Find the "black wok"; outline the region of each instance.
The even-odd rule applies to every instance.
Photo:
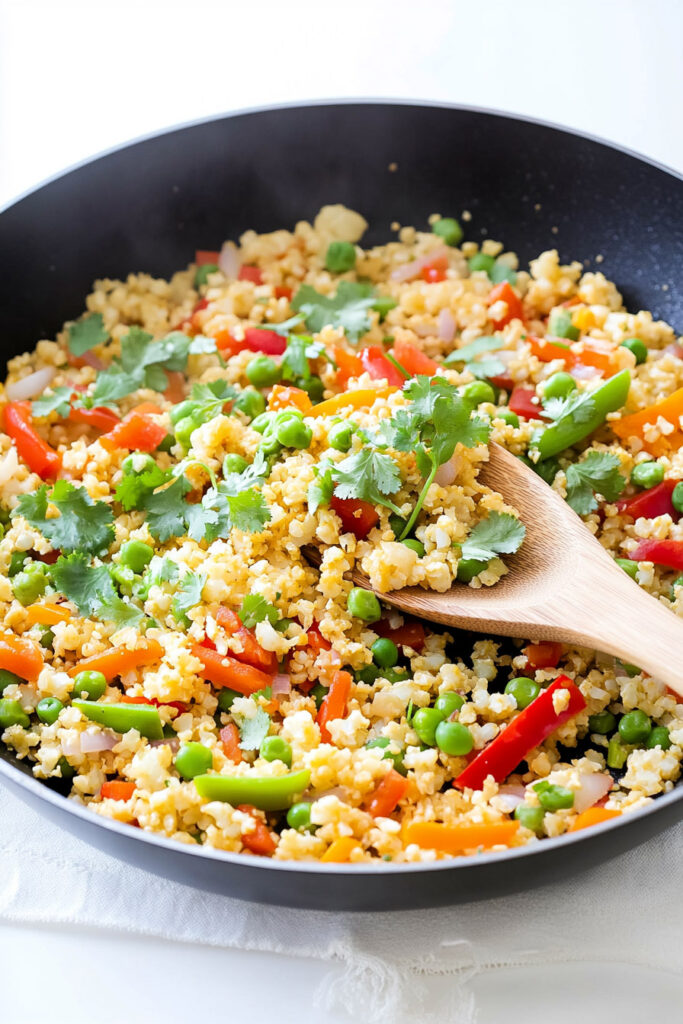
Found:
[[[339,201],[362,212],[371,224],[370,241],[387,240],[392,222],[425,226],[428,214],[472,212],[466,236],[500,238],[525,261],[547,248],[558,247],[562,259],[580,259],[617,282],[630,309],[648,309],[683,330],[683,291],[676,286],[683,264],[683,179],[632,154],[554,127],[487,112],[440,106],[355,102],[286,107],[238,114],[173,130],[101,156],[41,186],[0,213],[0,332],[5,358],[33,347],[37,339],[53,336],[64,320],[78,316],[93,279],[142,270],[165,277],[192,259],[195,248],[213,249],[248,228],[264,231],[312,218],[322,204]],[[640,811],[599,827],[513,851],[427,865],[356,866],[284,863],[181,845],[93,815],[31,777],[30,768],[1,749],[0,780],[58,824],[113,855],[185,883],[257,901],[330,909],[400,909],[483,898],[560,879],[645,840],[683,815],[683,788],[678,787]]]

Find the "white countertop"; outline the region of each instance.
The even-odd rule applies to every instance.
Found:
[[[407,2],[281,3],[178,2],[40,3],[24,0],[0,0],[0,205],[56,171],[101,150],[162,127],[232,109],[314,97],[396,97],[441,100],[512,111],[572,126],[634,149],[683,171],[683,142],[678,108],[683,89],[680,41],[683,35],[683,6],[675,0],[556,0]],[[351,1019],[315,1009],[310,996],[331,969],[325,964],[271,954],[219,950],[78,928],[0,925],[0,1020],[18,1024],[109,1024],[157,1021],[242,1020],[306,1024],[323,1016],[332,1024]],[[648,969],[617,965],[568,964],[484,974],[470,982],[483,1024],[548,1019],[554,1024],[596,1019],[607,1011],[622,1024],[639,1024],[680,997],[680,978]],[[424,982],[435,998],[449,980],[435,977]]]

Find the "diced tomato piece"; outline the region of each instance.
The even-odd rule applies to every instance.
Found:
[[[108,450],[123,449],[150,452],[154,451],[166,436],[167,431],[165,427],[151,419],[149,413],[153,409],[160,410],[154,406],[148,411],[141,406],[131,412],[115,427],[100,438],[100,443]]]
[[[274,294],[276,298],[285,298],[290,301],[293,293],[292,288],[285,286],[275,286],[274,290]]]
[[[240,268],[237,279],[240,281],[249,281],[257,285],[263,285],[263,277],[262,270],[257,266],[245,264]]]
[[[96,407],[91,409],[79,408],[71,408],[68,417],[71,422],[82,423],[88,425],[105,432],[110,432],[121,423],[121,419],[109,409],[105,407]]]
[[[127,801],[133,796],[136,787],[134,783],[121,780],[112,780],[103,783],[100,792],[101,799],[111,799],[119,801]]]
[[[535,389],[531,387],[515,386],[512,391],[507,407],[521,418],[528,419],[544,419],[543,407],[541,405]]]
[[[446,279],[446,274],[445,270],[433,265],[427,265],[422,270],[422,278],[428,283],[440,283]]]
[[[500,329],[506,325],[514,319],[524,320],[523,308],[521,300],[514,291],[507,280],[493,287],[490,292],[487,301],[489,306],[493,306],[496,302],[504,301],[507,307],[507,312],[500,318],[490,318],[496,329]]]
[[[394,811],[399,802],[405,795],[409,787],[409,781],[392,767],[366,802],[365,807],[368,813],[374,817],[386,817]]]
[[[295,407],[305,415],[313,408],[312,403],[307,393],[302,389],[295,387],[276,384],[272,388],[268,400],[268,410],[278,410]]]
[[[510,392],[514,389],[515,383],[512,377],[507,374],[500,374],[502,375],[491,376],[487,378],[494,387]]]
[[[250,814],[256,823],[254,829],[248,832],[244,832],[241,837],[242,843],[249,852],[262,856],[271,856],[276,848],[276,843],[268,827],[258,815],[257,809],[250,805],[238,805],[237,810]]]
[[[56,478],[61,468],[61,456],[41,438],[32,425],[31,406],[29,402],[9,402],[3,408],[3,430],[12,439],[18,454],[30,469],[44,480]]]
[[[420,349],[408,342],[395,341],[391,352],[395,358],[410,375],[421,375],[434,376],[440,368],[438,363],[423,353]]]
[[[527,657],[528,665],[534,669],[540,669],[553,668],[557,667],[563,651],[562,644],[555,642],[540,642],[535,644],[529,644],[523,648],[522,653]]]
[[[220,737],[223,750],[225,756],[236,764],[242,763],[242,753],[239,745],[240,741],[240,736],[239,731],[235,723],[230,722],[220,730]]]
[[[316,720],[320,728],[322,742],[331,742],[331,736],[327,727],[327,722],[345,717],[347,712],[347,706],[353,680],[349,672],[342,670],[334,673],[328,692],[320,707]]]
[[[217,265],[220,254],[218,251],[196,250],[194,263],[195,262],[197,266],[212,265]]]
[[[405,378],[395,366],[387,358],[381,346],[368,346],[361,350],[360,357],[363,368],[372,379],[386,379],[388,384],[402,388],[405,382]]]
[[[363,371],[363,363],[358,355],[349,351],[341,346],[333,346],[332,351],[333,357],[338,367],[336,379],[337,384],[341,387],[345,387],[351,377],[359,377]]]
[[[231,652],[232,656],[238,660],[247,663],[264,672],[273,674],[277,672],[278,663],[277,656],[274,652],[265,650],[258,642],[253,632],[245,627],[237,614],[230,609],[221,606],[216,613],[216,621],[229,635],[237,637],[242,645],[242,650],[238,652]]]
[[[364,500],[352,498],[341,499],[333,495],[329,505],[341,520],[344,532],[351,532],[360,540],[364,540],[379,521],[379,515],[375,507]]]
[[[417,651],[421,651],[425,643],[425,630],[423,625],[418,619],[406,619],[403,625],[392,629],[386,619],[373,624],[372,629],[380,636],[391,640],[398,646],[409,647]]]
[[[246,328],[245,333],[244,346],[252,351],[275,355],[284,353],[286,349],[286,339],[276,332],[268,329],[250,328]]]

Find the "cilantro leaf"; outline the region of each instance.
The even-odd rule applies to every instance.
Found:
[[[121,340],[121,356],[114,359],[107,369],[98,374],[92,399],[94,405],[111,405],[133,392],[142,388],[164,391],[168,385],[167,371],[185,371],[190,352],[203,351],[215,351],[215,344],[209,339],[193,340],[180,331],[173,331],[163,338],[155,341],[152,335],[137,326],[132,326],[129,331]]]
[[[112,596],[104,598],[94,612],[95,616],[103,621],[111,621],[119,628],[130,625],[136,625],[143,617],[143,612],[135,605],[121,598],[117,593]]]
[[[493,358],[488,358],[472,362],[466,363],[466,369],[477,379],[487,379],[505,374],[506,366],[501,360]]]
[[[619,472],[620,462],[617,456],[607,452],[591,451],[581,462],[570,465],[566,471],[567,487],[566,501],[578,515],[585,515],[597,508],[597,502],[594,496],[594,491],[600,494],[608,501],[615,501],[621,493],[626,483],[625,479]]]
[[[170,479],[169,473],[155,464],[140,473],[126,473],[118,485],[115,492],[115,498],[123,507],[126,512],[143,507],[147,498],[158,488]]]
[[[439,466],[451,458],[458,443],[470,448],[488,441],[490,430],[489,424],[476,415],[472,415],[469,406],[463,401],[455,402],[441,398],[436,401],[432,415],[433,419],[434,433],[432,444],[432,453]]]
[[[42,533],[51,543],[53,547],[67,553],[76,551],[97,554],[107,549],[114,539],[113,514],[109,505],[101,501],[93,501],[84,487],[77,487],[65,480],[57,480],[48,495],[47,485],[43,484],[35,493],[21,495],[12,516],[21,516]],[[60,513],[58,517],[47,518],[48,500]]]
[[[238,614],[244,626],[248,629],[253,629],[258,623],[267,619],[273,625],[280,620],[280,616],[278,610],[272,604],[268,603],[262,595],[258,594],[249,594],[244,597]]]
[[[304,313],[297,313],[296,315],[284,321],[277,323],[265,323],[254,325],[255,329],[272,331],[277,334],[284,336],[288,335],[294,327],[301,323],[305,318]]]
[[[510,554],[516,552],[520,546],[526,534],[525,526],[514,516],[508,513],[503,513],[492,511],[487,518],[478,523],[472,530],[462,546],[462,557],[466,559],[473,559],[487,561],[499,554]]]
[[[356,344],[362,334],[370,329],[368,310],[375,302],[374,291],[369,285],[347,281],[340,281],[335,297],[326,296],[319,293],[310,285],[302,285],[291,303],[293,309],[304,314],[307,327],[312,333],[318,333],[326,326],[341,327],[351,342]]]
[[[68,348],[73,355],[78,357],[95,347],[104,343],[109,339],[109,333],[104,329],[102,313],[97,312],[89,315],[71,325],[68,330]]]
[[[239,745],[242,750],[258,750],[265,738],[268,734],[271,723],[270,717],[260,706],[252,717],[240,716],[238,724],[241,741]]]
[[[314,471],[316,475],[314,479],[309,485],[307,493],[308,508],[310,513],[314,514],[321,505],[329,505],[334,489],[334,483],[332,477],[332,465],[326,462],[316,467]]]
[[[163,543],[175,536],[182,536],[186,531],[186,510],[188,506],[184,499],[185,495],[192,489],[190,484],[184,476],[179,476],[172,484],[160,491],[148,494],[142,503],[142,507],[147,511],[147,521],[150,532],[156,539]]]
[[[348,456],[331,469],[332,478],[335,482],[335,495],[341,499],[355,498],[367,501],[375,505],[383,505],[400,515],[400,511],[386,496],[397,492],[401,485],[401,477],[399,467],[391,456],[377,451],[371,448],[367,448]]]
[[[307,356],[308,340],[303,337],[293,335],[288,338],[286,350],[281,361],[281,375],[283,380],[287,381],[306,380],[310,379],[311,373]]]
[[[223,412],[225,404],[238,396],[239,391],[221,378],[208,384],[194,383],[192,390],[192,401],[198,404],[196,415],[198,421],[206,422]]]
[[[544,412],[553,420],[558,420],[569,415],[576,424],[587,422],[591,419],[595,410],[595,403],[590,392],[574,390],[565,398],[551,398],[543,403]]]
[[[51,577],[56,588],[69,600],[76,604],[80,613],[88,617],[93,616],[104,598],[114,598],[116,592],[107,566],[103,565],[95,567],[90,565],[86,555],[78,551],[67,556],[60,556],[51,568]]]
[[[190,620],[186,613],[201,602],[202,593],[207,578],[205,574],[196,574],[192,572],[187,572],[181,581],[178,591],[173,599],[171,608],[173,616],[186,628],[190,626]]]
[[[431,418],[436,401],[440,396],[452,400],[456,399],[462,401],[457,394],[455,387],[447,382],[444,378],[419,375],[407,382],[402,390],[411,403],[409,410],[412,417],[419,421],[420,427]]]
[[[504,347],[505,341],[502,337],[494,336],[481,336],[470,343],[464,346],[451,352],[444,362],[447,367],[458,363],[470,363],[480,355],[484,353],[498,350]]]
[[[254,487],[237,495],[228,495],[227,498],[233,527],[244,532],[254,533],[261,532],[266,523],[270,520],[271,516],[261,492]]]
[[[71,406],[71,400],[73,393],[72,388],[62,386],[57,388],[53,391],[45,393],[38,399],[32,402],[32,415],[35,417],[45,417],[54,411],[61,417],[68,416]]]

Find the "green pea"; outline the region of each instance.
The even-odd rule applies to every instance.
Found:
[[[52,725],[56,722],[58,717],[64,706],[60,700],[54,697],[45,697],[36,705],[36,712],[40,721],[48,725]]]
[[[461,559],[458,563],[456,576],[457,580],[464,583],[468,583],[476,576],[482,572],[487,568],[488,562],[486,561],[474,559]]]
[[[349,593],[347,599],[347,609],[351,615],[364,621],[369,622],[377,622],[381,617],[381,606],[375,594],[369,591],[355,587]]]
[[[5,669],[0,669],[0,694],[2,694],[7,687],[11,685],[22,684],[26,682],[26,680],[19,676]]]
[[[658,462],[652,461],[639,463],[635,466],[631,474],[631,482],[636,486],[643,488],[651,488],[662,482],[664,477],[664,469]]]
[[[436,731],[439,724],[443,722],[444,716],[441,711],[434,708],[420,708],[414,714],[411,723],[412,727],[422,742],[429,746],[434,746],[436,742]]]
[[[47,582],[45,575],[38,572],[23,570],[14,577],[12,587],[15,598],[24,606],[30,605],[45,593]]]
[[[612,732],[616,728],[617,720],[615,715],[607,710],[589,716],[588,724],[590,732],[601,735],[606,735]]]
[[[222,688],[218,696],[218,710],[225,713],[229,712],[235,699],[241,695],[236,691],[226,688]]]
[[[472,750],[474,743],[473,737],[469,729],[461,723],[453,721],[441,721],[435,731],[436,744],[442,752],[452,756],[464,756]]]
[[[153,469],[156,464],[154,459],[147,453],[135,452],[125,457],[121,466],[124,475],[140,475]],[[179,406],[174,407],[179,409]]]
[[[258,388],[262,388],[269,387],[277,383],[281,377],[281,371],[279,366],[273,359],[266,355],[259,355],[251,359],[247,365],[245,371],[247,377],[251,384]]]
[[[677,483],[672,492],[671,499],[672,504],[675,510],[679,512],[683,512],[683,480],[682,482]]]
[[[375,663],[382,668],[392,668],[397,664],[399,655],[398,648],[396,644],[389,638],[380,638],[372,644],[371,651]]]
[[[505,693],[513,696],[517,705],[518,709],[522,710],[528,707],[538,696],[541,689],[540,685],[530,678],[524,677],[518,677],[508,682],[505,688]]]
[[[546,380],[543,386],[543,394],[545,398],[566,398],[572,391],[576,390],[577,386],[576,382],[572,375],[563,371],[554,374]]]
[[[416,539],[412,538],[407,538],[401,542],[407,547],[412,550],[420,557],[424,557],[425,553],[425,549],[423,544]]]
[[[471,404],[477,406],[483,403],[491,403],[495,402],[495,392],[492,386],[488,382],[481,380],[476,380],[465,385],[462,391],[462,398]]]
[[[356,260],[356,250],[354,245],[347,241],[334,241],[329,244],[326,254],[325,265],[326,269],[333,273],[344,273],[350,270],[355,266]]]
[[[492,283],[497,284],[507,280],[511,285],[515,285],[517,281],[517,272],[505,262],[499,258],[495,262],[489,276]]]
[[[213,760],[212,751],[202,744],[195,741],[182,744],[175,758],[175,768],[183,779],[190,780],[206,772],[212,767]]]
[[[309,694],[314,700],[317,708],[319,710],[323,700],[324,700],[328,693],[328,689],[318,682],[310,691]]]
[[[198,290],[202,286],[206,285],[209,275],[217,272],[220,268],[215,264],[208,263],[197,267],[194,278],[194,288]]]
[[[22,569],[28,557],[27,552],[21,551],[13,551],[11,555],[8,574],[11,579],[18,574]]]
[[[651,749],[659,747],[663,750],[668,750],[671,745],[669,730],[663,726],[658,726],[653,728],[646,742],[646,748]]]
[[[515,808],[514,817],[524,827],[537,834],[542,831],[545,811],[540,807],[530,806],[522,803]]]
[[[381,671],[381,676],[393,684],[411,678],[410,674],[407,669],[401,667],[396,668],[388,668]]]
[[[328,444],[337,451],[346,452],[351,448],[353,436],[353,426],[349,423],[340,422],[332,426],[328,434]]]
[[[637,580],[637,575],[639,567],[638,562],[628,559],[617,558],[615,560],[616,564],[626,572],[633,580]]]
[[[636,366],[645,363],[647,359],[648,351],[647,347],[641,339],[634,337],[623,341],[620,347],[624,347],[630,350],[636,358]]]
[[[537,792],[540,805],[546,811],[553,812],[562,809],[567,809],[573,807],[574,801],[574,795],[573,791],[563,786],[550,784],[546,780],[537,784],[533,788]]]
[[[519,418],[515,412],[505,407],[496,412],[494,419],[501,419],[508,425],[518,428],[520,424]]]
[[[66,758],[63,756],[59,758],[56,767],[60,768],[61,777],[66,780],[72,779],[76,773],[75,769],[70,764]]]
[[[390,310],[396,307],[398,304],[397,300],[390,296],[384,295],[380,295],[375,300],[371,308],[379,313],[380,321],[384,319]]]
[[[271,410],[260,414],[253,419],[250,425],[252,429],[263,435],[267,429],[274,422],[275,414]]]
[[[266,456],[276,455],[282,450],[282,446],[278,440],[275,431],[274,424],[267,428],[263,434],[263,439],[259,447],[259,451]]]
[[[461,695],[451,691],[446,691],[438,696],[434,703],[434,709],[438,711],[443,717],[449,718],[455,712],[460,710],[464,703],[464,699]]]
[[[132,540],[123,544],[120,551],[120,564],[136,573],[142,573],[145,568],[151,561],[154,555],[154,549],[148,544],[140,540]]]
[[[446,217],[438,220],[432,226],[432,232],[443,239],[446,244],[453,247],[458,246],[463,238],[463,231],[461,226],[457,220],[451,217]]]
[[[292,750],[290,744],[280,736],[273,735],[265,737],[260,746],[260,756],[267,761],[272,761],[279,760],[291,768],[292,758]]]
[[[548,326],[548,333],[554,337],[565,338],[572,341],[578,340],[580,333],[579,329],[573,325],[571,315],[567,309],[555,309],[550,314]]]
[[[229,453],[224,457],[223,464],[223,475],[227,476],[233,473],[241,474],[248,467],[249,463],[244,457],[236,453]]]
[[[194,416],[186,416],[178,421],[175,427],[175,435],[177,442],[181,444],[184,448],[191,448],[191,435],[198,427],[202,425],[200,420]]]
[[[292,805],[287,812],[286,820],[289,827],[300,831],[308,830],[311,825],[311,804],[307,802],[299,802]]]
[[[312,438],[312,429],[304,423],[298,420],[290,420],[278,425],[276,431],[276,436],[279,443],[286,447],[298,449],[307,449],[310,445]]]
[[[14,725],[19,725],[26,730],[30,725],[30,721],[29,717],[23,709],[19,701],[4,698],[0,700],[0,729],[4,730]]]
[[[238,410],[253,421],[258,416],[262,414],[265,410],[266,402],[264,396],[258,391],[251,388],[245,388],[237,397],[233,403],[233,410]]]
[[[491,256],[480,252],[471,257],[468,261],[468,265],[471,272],[484,271],[489,276],[495,265],[495,259]]]
[[[670,597],[672,601],[676,599],[676,589],[683,586],[683,575],[681,575],[672,583]]]
[[[619,734],[615,734],[609,741],[606,761],[609,768],[620,770],[626,762],[629,752],[629,748],[624,746],[621,742]]]
[[[618,731],[621,738],[626,744],[638,744],[644,742],[648,737],[652,729],[652,723],[650,719],[644,712],[638,708],[623,715],[619,723]]]
[[[87,670],[78,673],[74,680],[73,691],[72,695],[81,699],[98,700],[105,692],[107,685],[106,677],[100,672]]]

